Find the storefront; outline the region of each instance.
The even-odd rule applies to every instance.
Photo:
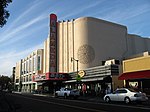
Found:
[[[116,80],[115,82],[114,77],[118,77],[119,73],[119,65],[107,65],[103,66],[99,66],[90,68],[84,70],[85,72],[86,73],[82,76],[81,77],[81,81],[77,81],[76,78],[75,74],[74,73],[70,73],[71,78],[72,79],[64,82],[67,87],[72,88],[76,88],[80,90],[81,92],[81,93],[85,94],[86,92],[86,95],[104,95],[105,93],[106,88],[110,87],[108,88],[110,88],[112,92],[119,84],[115,84]],[[123,86],[123,83],[122,84]]]
[[[51,73],[42,74],[33,76],[33,81],[37,82],[37,87],[38,85],[37,89],[39,92],[43,92],[52,93],[56,90],[62,87],[63,86],[65,85],[61,82],[68,80],[69,79],[69,75],[67,73],[63,73],[49,72]]]
[[[150,57],[149,52],[145,52],[136,56],[139,56],[137,57],[134,56],[134,58],[128,59],[123,61],[123,74],[120,75],[118,79],[120,80],[124,80],[126,88],[127,87],[128,87],[136,89],[150,95],[150,84],[149,86],[150,82]]]
[[[125,80],[125,87],[130,88],[135,88],[133,89],[137,90],[147,93],[145,94],[150,94],[150,84],[149,86],[150,82],[150,70],[146,70],[144,71],[138,71],[134,72],[124,73],[119,76],[119,80]]]

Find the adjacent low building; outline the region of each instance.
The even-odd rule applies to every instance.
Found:
[[[123,61],[123,75],[122,73],[119,77],[120,80],[125,80],[125,86],[128,87],[134,88],[139,90],[142,91],[147,92],[145,93],[150,94],[150,84],[149,86],[150,82],[150,56],[149,52],[145,52],[140,54],[139,54],[132,57],[129,58],[131,59],[127,59]]]
[[[36,90],[37,88],[37,83],[33,81],[33,77],[34,75],[38,75],[43,74],[43,49],[39,49],[35,51],[30,54],[30,55],[25,58],[21,60],[17,63],[16,64],[16,74],[15,78],[16,88],[17,89],[20,91],[25,92],[32,92],[32,90]]]

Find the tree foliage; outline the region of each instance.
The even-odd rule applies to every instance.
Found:
[[[4,75],[0,76],[0,88],[1,90],[5,89],[9,89],[8,88],[11,82],[11,79],[7,76],[2,76]]]
[[[12,0],[0,0],[0,27],[3,27],[5,25],[10,14],[8,10],[6,10],[6,9],[8,5],[8,4],[12,2]]]

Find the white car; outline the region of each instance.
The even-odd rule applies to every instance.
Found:
[[[141,92],[138,92],[132,89],[122,88],[120,88],[118,89],[112,93],[110,94],[106,94],[104,97],[104,101],[108,102],[113,101],[122,101],[126,103],[127,104],[131,102],[135,102],[133,101],[140,102],[147,101],[148,99],[148,97],[146,97],[146,94]]]
[[[79,97],[80,95],[80,94],[79,90],[75,89],[65,88],[61,88],[61,89],[55,92],[55,97],[65,97],[63,98],[71,97],[75,98],[75,99]]]

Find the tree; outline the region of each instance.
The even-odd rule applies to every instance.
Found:
[[[0,0],[0,27],[2,27],[6,24],[7,20],[10,15],[9,11],[7,10],[6,9],[8,5],[8,4],[12,2],[12,0]]]
[[[1,90],[5,89],[9,89],[10,83],[11,85],[11,79],[7,76],[2,76],[4,75],[0,76],[0,88]]]

